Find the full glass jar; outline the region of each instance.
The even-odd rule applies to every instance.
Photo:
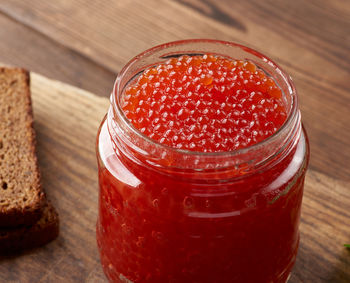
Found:
[[[296,91],[290,77],[268,58],[249,48],[233,43],[210,40],[187,40],[165,44],[148,50],[132,59],[118,75],[111,97],[111,105],[99,129],[97,139],[97,154],[99,173],[99,214],[97,224],[97,239],[102,266],[109,280],[119,282],[286,282],[295,261],[299,240],[299,225],[305,173],[309,156],[308,140],[301,124]],[[283,98],[287,108],[287,119],[280,129],[268,138],[254,145],[234,151],[207,153],[177,149],[155,142],[134,128],[121,109],[120,100],[127,85],[148,67],[155,66],[171,58],[186,54],[190,56],[206,53],[241,60],[250,60],[276,82],[283,92]]]

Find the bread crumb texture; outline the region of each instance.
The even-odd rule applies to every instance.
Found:
[[[44,205],[45,197],[40,184],[40,177],[35,150],[35,133],[33,127],[33,117],[29,85],[29,73],[23,69],[15,68],[0,68],[0,227],[35,223],[39,218]]]

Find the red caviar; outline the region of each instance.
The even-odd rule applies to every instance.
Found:
[[[287,116],[282,96],[281,90],[271,78],[249,61],[239,61],[206,54],[202,56],[182,56],[150,68],[141,74],[126,90],[122,100],[122,107],[128,120],[145,135],[161,143],[177,148],[206,152],[231,151],[252,145],[261,141],[272,135],[283,123]]]
[[[148,282],[249,283],[286,282],[295,260],[299,241],[299,223],[305,173],[308,161],[308,142],[301,125],[294,86],[287,76],[270,60],[257,52],[232,43],[193,40],[174,43],[154,48],[140,55],[123,69],[117,78],[110,109],[99,130],[97,141],[97,153],[99,172],[99,215],[97,223],[97,239],[102,266],[109,280],[115,282]],[[230,59],[232,54],[237,54],[245,61]],[[212,55],[217,49],[226,50],[218,55]],[[193,55],[177,56],[183,48],[183,54],[197,53]],[[168,60],[162,57],[173,56],[179,57]]]

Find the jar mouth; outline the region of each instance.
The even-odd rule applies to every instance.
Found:
[[[233,158],[239,156],[244,156],[252,152],[258,151],[279,142],[283,139],[286,145],[286,136],[295,125],[299,115],[297,92],[290,76],[270,58],[255,50],[245,46],[232,42],[209,39],[190,39],[170,42],[153,47],[139,54],[129,61],[121,70],[116,79],[111,96],[111,103],[114,120],[118,120],[118,123],[122,123],[122,131],[127,133],[145,142],[150,146],[169,152],[191,157],[195,156],[213,158]],[[270,136],[259,142],[246,147],[231,151],[205,152],[175,148],[158,142],[152,139],[135,128],[125,115],[120,104],[120,98],[127,84],[147,68],[159,64],[162,60],[183,55],[198,55],[206,53],[206,52],[239,60],[251,60],[259,67],[257,60],[263,62],[278,79],[274,78],[276,82],[281,88],[287,104],[287,118],[279,129]],[[237,58],[233,55],[222,53],[226,50],[230,50],[232,48],[242,53],[240,54],[246,54],[245,58]],[[200,46],[206,46],[206,45],[223,47],[221,53],[214,50],[210,51]],[[156,53],[159,62],[149,63],[144,59]],[[137,62],[143,62],[145,67],[135,70],[134,66]],[[125,82],[123,80],[126,74],[131,72],[132,76]],[[285,146],[282,145],[273,155],[275,155],[282,151]],[[265,72],[268,71],[264,68],[260,68]],[[264,157],[264,162],[268,159]],[[280,85],[283,84],[283,89]],[[254,160],[249,161],[254,162]]]

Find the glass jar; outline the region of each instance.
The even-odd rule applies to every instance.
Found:
[[[99,214],[97,224],[97,239],[102,266],[109,280],[118,282],[286,282],[296,258],[299,240],[299,225],[304,179],[309,157],[308,140],[301,123],[296,90],[289,76],[270,59],[251,49],[234,43],[210,40],[185,40],[157,46],[135,57],[119,72],[111,97],[111,105],[99,129],[97,139],[97,154],[99,173]],[[208,53],[238,60],[250,60],[276,82],[283,92],[283,97],[288,110],[287,120],[276,133],[259,143],[249,147],[230,152],[204,153],[172,148],[158,143],[145,136],[132,126],[121,110],[120,99],[126,86],[145,69],[180,55],[195,55]]]

